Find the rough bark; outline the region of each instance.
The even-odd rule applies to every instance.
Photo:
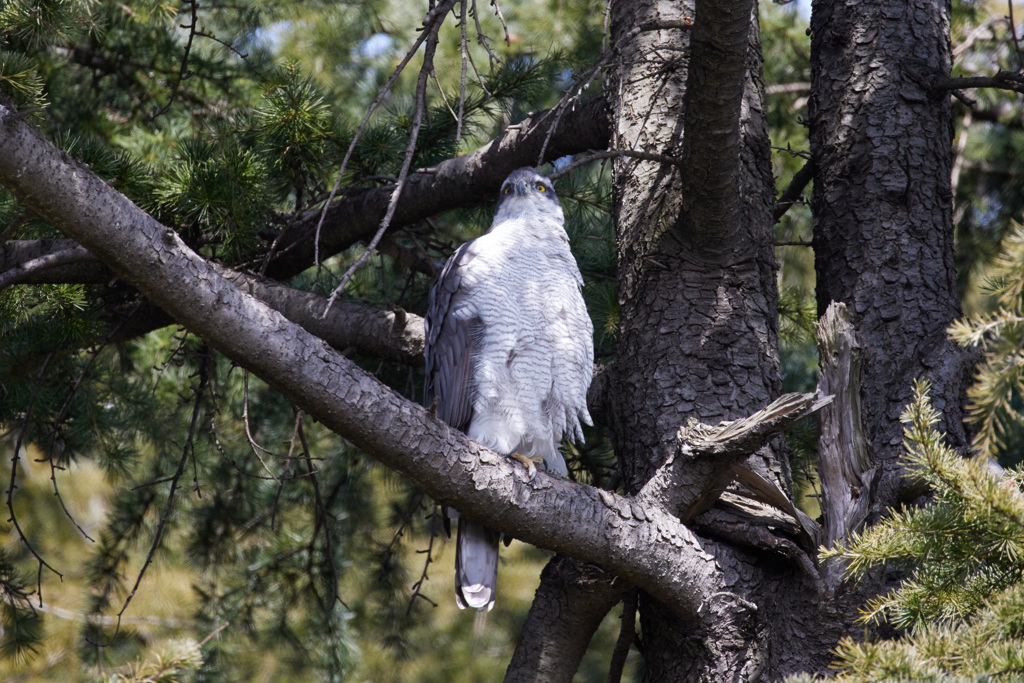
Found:
[[[692,29],[641,30],[622,49],[617,75],[606,92],[615,92],[612,135],[615,148],[636,149],[683,158],[684,168],[627,160],[616,163],[615,183],[620,283],[619,344],[611,390],[615,444],[625,464],[627,491],[639,491],[668,458],[679,426],[691,415],[708,424],[735,417],[764,402],[778,391],[775,273],[771,225],[773,192],[766,131],[761,116],[760,50],[754,2],[690,3],[651,0],[612,4],[611,28],[614,41],[630,35],[639,27],[692,23]],[[728,604],[720,607],[731,620],[683,623],[646,594],[639,600],[646,668],[651,680],[752,680],[766,664],[766,625],[749,597],[761,571],[753,561],[723,544],[716,559],[729,577]],[[673,492],[680,512],[713,502],[728,481],[712,462],[687,462],[685,484]],[[786,468],[766,451],[750,465],[786,487]]]
[[[401,197],[393,224],[397,227],[414,223],[437,213],[492,198],[509,171],[535,163],[554,117],[546,110],[507,129],[502,135],[472,153],[439,163],[430,173],[413,174]],[[422,365],[422,358],[412,356],[423,348],[421,340],[405,346],[404,331],[389,330],[377,345],[366,335],[384,329],[379,326],[380,315],[367,308],[342,306],[321,323],[311,314],[316,305],[310,294],[279,288],[253,291],[259,299],[261,292],[274,294],[272,299],[262,299],[278,311],[291,311],[301,316],[285,315],[319,336],[327,332],[330,343],[341,351],[349,347],[375,356]],[[10,240],[0,245],[0,289],[11,284],[107,284],[115,280],[114,274],[105,264],[69,238],[35,240]],[[388,188],[356,191],[353,195],[339,200],[329,212],[322,231],[321,254],[322,260],[372,235],[379,225],[391,193]],[[595,98],[566,111],[546,150],[547,159],[607,146],[608,128],[604,98]],[[275,252],[280,255],[270,264],[269,273],[283,280],[313,265],[312,237],[320,212],[311,213],[285,236]],[[128,340],[173,322],[171,317],[146,301],[140,308],[133,305],[112,310],[110,328],[84,344]],[[434,264],[423,264],[421,255],[412,255],[407,267],[429,271]],[[398,253],[399,247],[384,242],[379,248],[398,260],[410,255]],[[354,315],[347,324],[341,318],[341,313]],[[412,324],[399,326],[411,331]]]
[[[478,150],[440,163],[428,172],[411,173],[400,199],[391,225],[395,228],[416,223],[444,211],[485,202],[496,196],[499,187],[510,172],[520,167],[536,164],[554,117],[551,110],[546,110],[509,127],[499,136]],[[379,227],[394,187],[387,186],[367,190],[357,189],[337,201],[329,210],[321,230],[320,257],[325,259],[373,235]],[[601,149],[607,146],[609,134],[604,98],[595,98],[566,110],[545,151],[545,161],[593,149]],[[313,238],[321,212],[309,212],[295,227],[288,229],[278,245],[266,273],[274,279],[283,280],[301,272],[314,264]],[[110,279],[110,271],[93,257],[60,267],[40,268],[18,278],[19,283],[101,283]],[[0,246],[0,276],[24,266],[26,262],[61,253],[75,246],[66,240],[10,241]]]
[[[821,544],[828,547],[844,539],[867,518],[872,478],[877,470],[868,454],[863,427],[861,401],[861,366],[860,350],[847,308],[840,302],[833,302],[816,325],[821,370],[818,390],[833,396],[832,404],[820,413],[819,462],[818,474],[822,490],[821,506],[825,523]],[[833,576],[829,586],[836,585]]]
[[[898,418],[911,397],[912,381],[920,376],[932,379],[934,406],[946,416],[943,428],[956,448],[969,445],[961,417],[969,367],[944,330],[961,312],[954,279],[951,174],[953,132],[948,94],[929,91],[929,83],[950,73],[949,3],[941,0],[913,3],[890,1],[867,4],[848,0],[817,0],[812,7],[812,80],[810,141],[815,173],[812,203],[819,315],[834,301],[846,303],[862,357],[861,396],[868,455],[883,470],[870,509],[877,516],[900,498],[901,470],[897,462],[903,432]]]
[[[309,414],[390,468],[401,472],[435,499],[454,506],[507,535],[602,566],[650,592],[686,619],[719,607],[724,586],[714,558],[702,550],[702,541],[666,512],[613,493],[539,474],[533,483],[515,462],[485,449],[383,385],[316,338],[229,282],[180,240],[176,233],[153,219],[85,168],[54,147],[8,107],[0,106],[0,180],[26,207],[79,242],[156,304],[230,358],[254,372]]]
[[[423,366],[424,332],[422,317],[399,308],[389,311],[338,300],[327,310],[327,298],[310,292],[295,290],[270,280],[249,275],[211,264],[223,277],[336,349],[346,354],[353,353],[399,362],[415,367]]]
[[[314,293],[292,289],[268,279],[235,271],[215,264],[210,264],[218,273],[306,330],[319,337],[339,351],[355,353],[403,363],[416,367],[422,366],[424,341],[422,317],[399,309],[388,311],[344,301],[335,302],[325,316],[327,299]],[[110,269],[71,239],[8,242],[0,251],[15,262],[18,257],[26,257],[34,261],[49,255],[67,252],[84,253],[88,261],[65,267],[57,278],[50,271],[45,282],[106,283],[115,278]],[[132,307],[130,312],[123,310],[114,313],[116,332],[108,341],[120,342],[173,323],[173,318],[147,301]],[[4,260],[0,257],[0,273],[4,272]]]
[[[627,492],[638,493],[653,479],[672,478],[655,499],[677,508],[667,511],[643,496],[622,496],[541,476],[529,485],[519,467],[477,446],[375,382],[312,336],[256,302],[181,244],[177,237],[43,142],[9,111],[0,109],[0,178],[25,205],[64,230],[177,318],[334,429],[435,496],[513,536],[594,563],[638,586],[647,674],[651,680],[773,680],[798,671],[824,671],[837,638],[853,630],[852,616],[872,585],[826,592],[792,541],[754,525],[735,525],[717,508],[684,525],[677,518],[715,498],[723,484],[721,463],[688,462],[681,473],[663,468],[679,452],[678,429],[690,415],[711,423],[753,412],[778,391],[770,165],[760,106],[760,57],[756,30],[742,34],[739,22],[756,16],[750,2],[689,4],[665,0],[612,3],[611,26],[618,59],[608,93],[614,93],[612,146],[685,159],[685,167],[630,159],[616,161],[615,184],[621,287],[618,361],[605,377],[617,451],[624,458]],[[816,0],[812,20],[812,148],[815,172],[815,237],[821,310],[834,300],[847,303],[863,355],[862,393],[868,456],[887,474],[869,493],[875,510],[897,499],[898,418],[915,376],[928,376],[954,442],[967,445],[959,420],[967,369],[943,333],[959,312],[953,279],[949,184],[950,140],[948,101],[929,92],[935,68],[949,76],[948,6],[940,2],[860,4],[849,0]],[[575,654],[609,601],[614,581],[594,581],[600,592],[578,600],[586,566],[544,580],[535,612]],[[545,671],[562,678],[566,667],[543,669],[554,653],[520,648],[509,675]],[[766,449],[746,465],[785,490],[787,468]],[[743,67],[737,81],[737,45]]]
[[[589,642],[607,613],[633,589],[629,583],[594,565],[559,556],[551,560],[541,574],[541,582],[527,618],[527,626],[522,633],[504,679],[506,683],[546,683],[571,682],[587,649]],[[529,628],[530,624],[543,624],[545,628]]]

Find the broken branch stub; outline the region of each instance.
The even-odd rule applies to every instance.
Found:
[[[820,412],[819,477],[822,489],[821,503],[825,534],[821,541],[827,547],[843,539],[863,522],[868,512],[870,484],[876,469],[869,455],[861,421],[861,363],[859,347],[849,313],[842,302],[832,302],[816,325],[820,364],[819,392],[833,395],[833,402]]]

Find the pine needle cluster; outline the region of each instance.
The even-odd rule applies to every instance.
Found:
[[[963,347],[980,349],[984,357],[977,367],[974,385],[969,390],[969,421],[978,425],[974,445],[980,455],[990,459],[1016,451],[1015,447],[1024,442],[1021,426],[1024,422],[1024,297],[1024,227],[1016,223],[1011,233],[1003,240],[1000,252],[991,266],[986,291],[995,301],[997,308],[992,314],[978,314],[957,321],[949,329],[950,336]]]
[[[917,383],[912,401],[901,418],[906,426],[904,444],[909,474],[928,485],[934,498],[925,506],[900,510],[862,533],[852,535],[848,545],[823,552],[822,559],[846,563],[848,576],[856,580],[883,565],[908,575],[895,590],[870,602],[862,616],[864,623],[886,621],[903,631],[902,638],[867,643],[845,639],[837,646],[839,681],[912,680],[916,681],[1017,680],[1024,674],[1024,496],[1021,492],[1024,475],[1019,469],[1002,473],[989,468],[984,460],[968,460],[948,447],[936,427],[940,417],[928,400],[928,382]]]

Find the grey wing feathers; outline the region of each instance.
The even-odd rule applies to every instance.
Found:
[[[439,400],[436,410],[438,417],[451,426],[465,432],[472,417],[473,389],[472,385],[473,361],[483,322],[477,317],[464,318],[455,314],[461,295],[462,278],[459,271],[464,259],[469,259],[468,248],[472,242],[466,242],[450,257],[430,293],[425,321],[425,342],[426,380],[424,404],[430,407],[437,396]]]

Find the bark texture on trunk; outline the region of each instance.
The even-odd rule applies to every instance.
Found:
[[[627,491],[639,491],[669,456],[679,427],[691,416],[710,424],[761,408],[779,391],[776,328],[776,294],[771,213],[773,193],[767,134],[761,115],[761,59],[754,2],[694,3],[663,0],[612,3],[611,40],[620,46],[619,63],[606,93],[615,93],[611,138],[615,149],[636,149],[684,159],[684,168],[628,159],[616,162],[614,186],[619,257],[620,342],[610,386],[614,440],[624,466]],[[757,559],[718,544],[716,558],[727,587],[712,613],[686,623],[643,592],[639,603],[646,671],[650,680],[755,680],[768,663],[768,629],[751,588],[761,583],[763,570]],[[694,461],[672,498],[677,514],[691,513],[728,480],[715,461]],[[766,477],[787,486],[787,469],[766,449],[747,464]],[[685,128],[700,132],[691,139],[684,135]]]
[[[947,1],[861,3],[853,0],[816,0],[812,7],[812,79],[810,143],[816,170],[812,203],[819,315],[834,301],[846,303],[855,330],[862,361],[863,426],[870,456],[883,470],[872,499],[871,512],[876,516],[902,496],[898,457],[903,430],[898,418],[910,399],[913,379],[926,376],[933,381],[933,405],[946,416],[944,427],[954,447],[966,447],[969,441],[960,418],[970,366],[946,336],[946,328],[961,312],[955,282],[951,204],[952,125],[948,93],[930,93],[926,85],[937,77],[949,77],[951,61],[949,37],[950,6]]]
[[[541,574],[541,581],[505,678],[505,683],[571,683],[592,637],[608,612],[633,589],[630,584],[595,565],[577,561],[563,556],[557,556],[550,561]]]

